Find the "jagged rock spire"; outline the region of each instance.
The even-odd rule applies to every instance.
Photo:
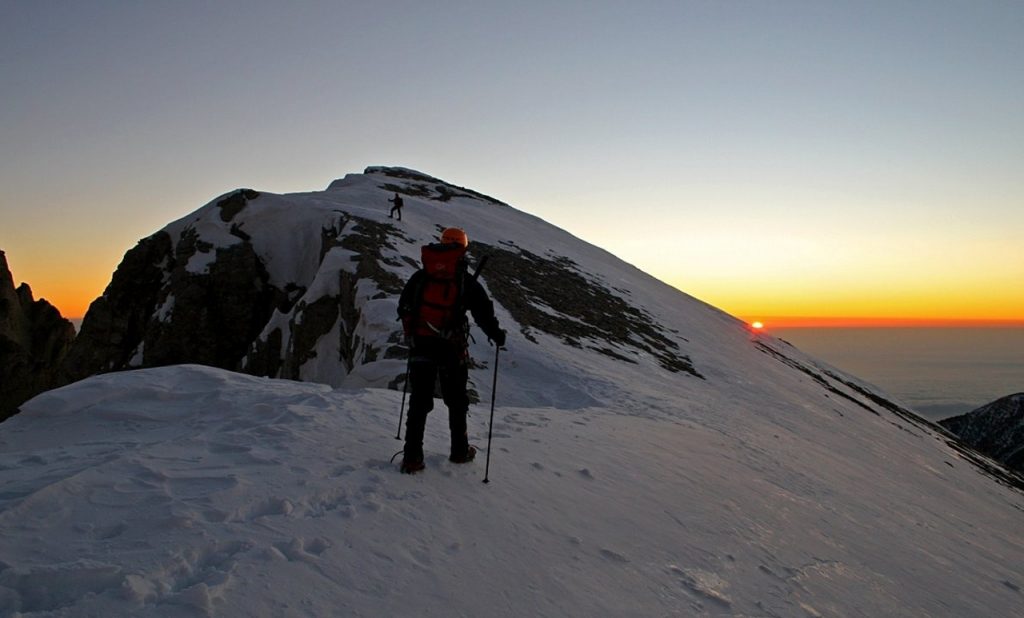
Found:
[[[9,269],[5,253],[0,249],[0,421],[16,413],[18,405],[35,395],[59,384],[58,370],[75,336],[73,325],[61,316],[58,310],[45,300],[34,300],[31,289],[26,282],[15,288],[13,276]]]

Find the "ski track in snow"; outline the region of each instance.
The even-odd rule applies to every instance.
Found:
[[[462,221],[473,239],[496,246],[511,238],[538,256],[555,249],[597,280],[610,282],[664,325],[704,378],[666,371],[643,353],[631,364],[534,332],[529,342],[500,305],[496,313],[509,331],[509,351],[501,355],[489,484],[483,484],[494,353],[485,340],[474,343],[472,381],[483,403],[472,406],[468,424],[479,457],[466,466],[449,463],[446,414],[439,400],[427,421],[425,472],[401,476],[390,456],[403,446],[395,437],[402,392],[379,388],[404,371],[403,360],[387,359],[334,375],[329,361],[336,344],[321,340],[307,370],[338,386],[271,380],[193,365],[105,374],[41,395],[0,427],[0,616],[421,616],[1011,616],[1024,606],[1022,495],[982,474],[937,431],[875,404],[872,390],[767,335],[753,335],[740,323],[541,221],[508,208],[460,198],[443,203],[408,197],[401,227],[411,246],[427,241],[440,225]],[[294,248],[255,224],[255,213],[268,213],[278,227],[303,199],[384,222],[387,210],[377,178],[352,174],[322,193],[260,197],[237,217],[276,260],[269,274],[278,283],[334,280],[316,269],[316,241]],[[366,288],[359,333],[376,347],[392,335],[394,303]],[[169,226],[172,232],[201,221],[207,243],[235,243],[212,204]],[[322,213],[301,213],[309,240],[320,238]]]

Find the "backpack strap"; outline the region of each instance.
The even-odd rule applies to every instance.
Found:
[[[480,260],[475,271],[472,276],[473,280],[478,280],[481,273],[486,265],[489,258],[489,254],[485,254]]]
[[[475,270],[471,276],[465,267],[459,269],[455,279],[457,296],[453,310],[455,316],[461,318],[464,323],[456,326],[465,328],[468,338],[469,336],[468,319],[465,314],[467,310],[465,299],[465,291],[466,277],[469,276],[473,282],[477,281],[488,260],[489,256],[485,254],[479,261]]]
[[[411,338],[415,333],[419,325],[418,323],[420,310],[422,304],[426,278],[425,274],[421,270],[421,274],[417,275],[417,280],[415,286],[411,291],[411,303],[408,307],[408,312],[404,313],[406,317],[403,321],[403,326],[407,335]]]

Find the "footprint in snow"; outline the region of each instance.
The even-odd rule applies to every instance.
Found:
[[[726,607],[731,606],[732,600],[724,593],[729,584],[717,574],[697,569],[686,569],[673,565],[668,565],[668,571],[679,579],[680,584],[693,595]]]
[[[207,444],[207,450],[213,454],[235,454],[248,453],[252,451],[252,447],[245,445],[236,445],[224,443],[211,442]]]
[[[289,541],[285,541],[274,543],[274,547],[291,562],[312,562],[327,550],[331,545],[328,540],[321,538],[317,538],[307,542],[303,537],[294,537]]]
[[[355,467],[348,465],[341,465],[334,468],[331,472],[331,477],[337,477],[345,475],[355,471]]]
[[[602,557],[610,561],[624,564],[629,562],[628,558],[614,551],[608,549],[602,548],[599,552]]]

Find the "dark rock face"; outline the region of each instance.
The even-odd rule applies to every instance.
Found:
[[[80,332],[62,368],[64,384],[76,381],[94,374],[126,367],[134,350],[143,339],[151,317],[158,305],[164,278],[163,264],[173,263],[171,237],[165,233],[158,233],[140,241],[137,245],[126,253],[104,293],[92,303],[83,321]]]
[[[61,316],[58,310],[43,299],[34,300],[30,287],[24,283],[16,289],[3,251],[0,251],[0,421],[16,413],[18,405],[38,394],[57,385],[59,381],[58,368],[68,352],[75,334],[73,325]]]
[[[240,189],[232,193],[218,201],[217,205],[220,210],[221,221],[228,222],[232,221],[235,216],[245,208],[249,201],[259,197],[259,193],[251,189]]]
[[[508,243],[508,248],[472,243],[471,248],[474,254],[488,257],[488,263],[482,275],[498,302],[510,312],[527,339],[536,342],[533,332],[538,331],[557,337],[566,344],[578,348],[588,348],[621,361],[634,363],[638,353],[652,356],[666,370],[702,377],[690,360],[665,333],[666,329],[647,313],[637,308],[609,286],[582,273],[575,263],[564,257],[544,258]]]
[[[395,227],[338,211],[328,212],[320,235],[319,260],[321,265],[334,249],[351,255],[339,269],[336,256],[326,278],[335,278],[331,293],[309,292],[310,281],[292,282],[278,288],[271,281],[264,255],[260,255],[250,235],[241,231],[247,216],[250,224],[261,215],[247,209],[258,208],[260,194],[244,188],[230,193],[213,203],[212,215],[197,213],[185,227],[170,227],[142,240],[124,256],[104,294],[91,304],[78,337],[62,367],[61,384],[104,372],[187,363],[196,363],[268,377],[304,379],[303,366],[316,358],[324,338],[336,337],[337,358],[323,359],[324,364],[336,363],[339,379],[355,366],[386,355],[405,356],[390,345],[380,350],[361,340],[357,333],[361,312],[357,289],[361,282],[371,281],[383,296],[399,294],[404,282],[387,267],[408,266],[382,256],[386,248],[397,254],[395,239],[407,242]],[[216,234],[226,232],[236,240],[229,243]],[[219,247],[205,238],[219,238]]]
[[[217,250],[208,272],[199,274],[187,271],[186,265],[195,254],[214,251],[212,246],[199,240],[194,230],[188,228],[182,232],[175,247],[169,234],[161,232],[143,240],[126,254],[103,295],[93,302],[83,322],[81,332],[65,364],[65,377],[68,382],[99,373],[137,367],[149,367],[183,363],[196,363],[235,370],[275,308],[287,298],[286,293],[268,284],[266,270],[248,241]]]
[[[216,250],[216,259],[212,262],[208,273],[199,274],[188,272],[185,267],[191,255],[181,255],[179,243],[179,257],[171,274],[169,284],[161,295],[161,306],[172,306],[167,321],[154,320],[150,322],[144,341],[143,366],[156,366],[185,363],[195,363],[235,370],[252,341],[261,330],[278,302],[285,295],[268,284],[266,271],[250,243],[243,242],[230,247]]]
[[[1018,393],[997,400],[967,414],[943,420],[939,423],[955,434],[970,446],[1000,462],[1012,470],[1024,473],[1024,393]]]
[[[405,168],[389,167],[367,167],[364,173],[386,176],[399,180],[406,181],[398,184],[392,183],[385,183],[378,186],[388,192],[403,194],[409,196],[426,198],[442,202],[446,202],[456,197],[464,197],[476,199],[496,205],[508,205],[492,197],[470,189],[452,184],[431,176]]]

